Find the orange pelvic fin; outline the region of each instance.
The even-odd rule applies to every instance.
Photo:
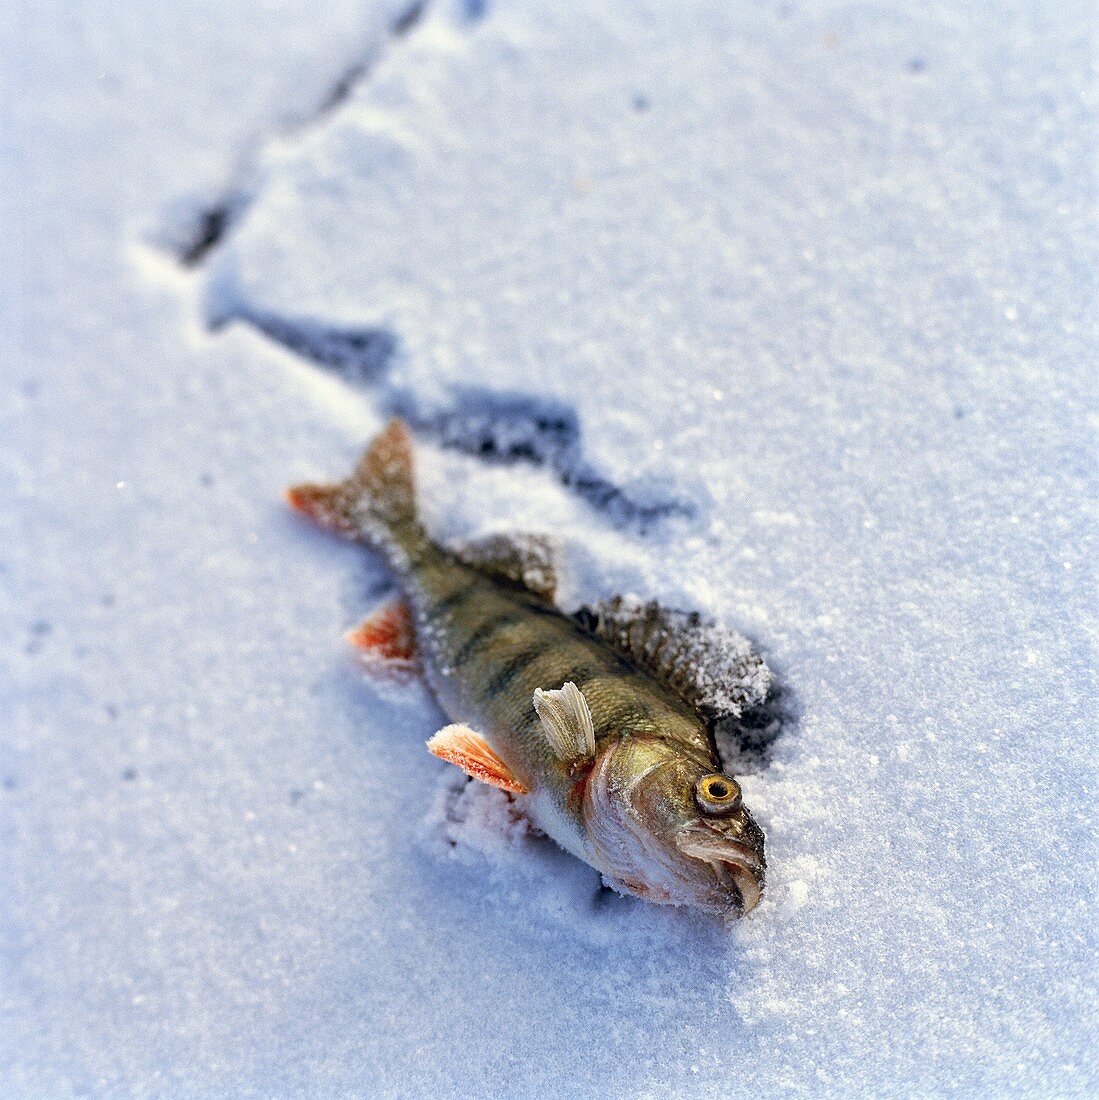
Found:
[[[427,742],[428,749],[436,756],[460,768],[473,778],[511,793],[524,794],[529,793],[529,788],[513,774],[480,734],[465,725],[455,724],[443,728]]]
[[[410,611],[403,601],[395,600],[380,607],[345,636],[356,649],[363,663],[369,671],[401,676],[410,675],[416,671],[417,665],[414,635]]]

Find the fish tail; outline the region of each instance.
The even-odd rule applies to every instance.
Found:
[[[293,508],[334,533],[387,550],[400,546],[406,549],[425,538],[416,512],[411,435],[401,419],[393,419],[374,440],[349,478],[335,484],[303,484],[290,488],[285,496]]]

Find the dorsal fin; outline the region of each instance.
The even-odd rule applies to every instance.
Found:
[[[654,601],[644,604],[635,598],[619,596],[576,611],[575,618],[584,627],[649,674],[708,720],[736,717],[765,700],[771,681],[770,670],[745,637],[700,614],[664,608]]]
[[[453,553],[465,564],[485,574],[523,588],[539,596],[549,602],[553,599],[556,587],[556,576],[553,547],[549,539],[539,535],[525,534],[509,535],[495,534],[455,546]]]

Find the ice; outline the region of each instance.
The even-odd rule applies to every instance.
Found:
[[[6,1096],[1087,1095],[1096,1093],[1094,522],[1095,203],[1094,14],[1085,4],[703,4],[369,3],[248,0],[232,5],[14,5],[0,50],[1,253],[0,548],[0,1093]],[[281,503],[286,484],[341,474],[393,411],[416,427],[421,498],[430,529],[450,541],[525,531],[560,544],[559,599],[569,609],[627,592],[712,616],[750,639],[774,672],[778,702],[724,739],[764,745],[744,759],[743,798],[767,833],[769,882],[761,906],[736,928],[621,898],[519,818],[504,793],[469,785],[422,745],[445,721],[421,686],[377,688],[349,661],[340,635],[390,592],[381,563],[305,527]]]

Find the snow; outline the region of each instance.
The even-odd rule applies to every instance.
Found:
[[[1088,6],[810,2],[678,6],[525,2],[404,4],[243,0],[235,5],[15,5],[2,45],[2,310],[0,570],[0,867],[0,1092],[13,1095],[1090,1095],[1096,1079],[1094,636],[1095,115]],[[527,529],[561,543],[560,600],[570,608],[626,591],[714,616],[758,645],[782,690],[772,742],[741,779],[745,801],[768,834],[769,888],[756,912],[734,929],[603,892],[595,873],[525,827],[501,792],[467,786],[422,744],[444,721],[422,686],[381,690],[362,681],[340,639],[389,590],[381,564],[296,522],[279,500],[285,484],[345,472],[365,439],[396,409],[417,426],[424,515],[438,536],[456,540]]]

